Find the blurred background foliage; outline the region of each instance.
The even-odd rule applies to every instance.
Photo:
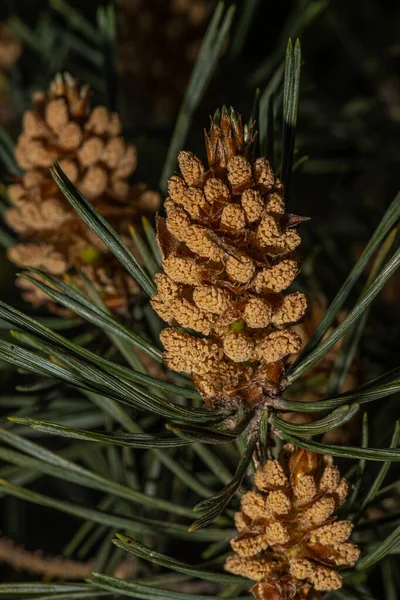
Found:
[[[233,105],[241,114],[255,116],[254,103],[257,88],[262,99],[281,67],[288,37],[301,37],[303,58],[299,116],[296,141],[296,169],[292,179],[290,212],[310,216],[311,221],[302,225],[304,265],[298,284],[313,299],[318,316],[338,290],[397,191],[400,165],[400,41],[400,5],[394,0],[298,0],[273,3],[260,0],[238,0],[228,36],[221,48],[221,58],[189,118],[190,126],[181,141],[199,155],[204,155],[200,132],[215,109],[223,104]],[[57,72],[66,70],[92,85],[96,102],[105,102],[120,111],[126,137],[137,145],[139,157],[137,179],[163,191],[167,159],[167,177],[175,166],[168,159],[168,151],[195,59],[216,3],[210,0],[127,0],[115,3],[115,24],[107,12],[108,3],[75,0],[8,0],[1,3],[0,23],[8,24],[22,43],[22,55],[12,68],[0,68],[0,145],[2,177],[1,208],[5,207],[5,184],[13,178],[12,141],[19,135],[21,114],[29,105],[32,91],[45,88]],[[357,351],[357,382],[369,379],[399,365],[400,314],[399,296],[400,276],[395,275],[374,303]],[[1,499],[0,531],[28,547],[56,553],[70,538],[70,520],[40,507],[7,497]],[[370,446],[383,447],[390,443],[393,421],[398,414],[396,394],[383,403],[369,404]],[[27,311],[14,284],[15,270],[1,250],[0,267],[0,298]],[[35,484],[35,490],[62,497],[63,482],[44,477]],[[3,394],[15,394],[15,372],[0,363]],[[86,489],[68,484],[68,495],[81,502],[88,501]],[[378,469],[373,463],[362,484],[367,490]],[[278,112],[274,146],[279,147],[281,116]],[[353,291],[347,305],[351,306],[362,289],[362,280]],[[0,415],[11,410],[13,400],[2,400]],[[393,465],[386,486],[396,481],[398,469]],[[87,427],[96,427],[96,414],[88,412]],[[6,247],[11,233],[3,228],[0,241]],[[278,91],[269,105],[269,110],[281,100]],[[58,439],[52,439],[52,450],[57,449]],[[44,513],[46,521],[45,536],[43,530]]]

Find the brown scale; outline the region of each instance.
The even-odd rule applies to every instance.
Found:
[[[235,553],[226,559],[225,570],[258,581],[251,590],[258,600],[318,600],[324,592],[342,588],[342,578],[337,569],[344,567],[353,567],[359,557],[360,551],[354,543],[348,540],[352,530],[352,522],[335,520],[335,512],[345,501],[348,491],[347,481],[341,476],[331,457],[318,455],[287,443],[278,460],[269,460],[257,469],[255,476],[255,491],[247,492],[242,498],[241,511],[235,514],[235,521],[239,534],[230,541]]]
[[[111,224],[133,250],[128,228],[140,215],[155,213],[159,204],[159,195],[147,189],[143,184],[129,186],[129,178],[136,168],[136,148],[125,141],[121,133],[121,122],[117,113],[112,113],[104,106],[91,107],[89,87],[81,85],[68,74],[56,75],[47,92],[37,92],[33,99],[33,109],[25,111],[21,133],[16,144],[15,159],[24,172],[7,190],[13,206],[6,213],[6,220],[10,227],[19,234],[20,242],[8,251],[9,259],[19,266],[40,268],[55,276],[65,276],[72,267],[82,269],[97,288],[110,308],[120,311],[126,311],[131,298],[138,293],[138,286],[127,274],[97,236],[79,217],[54,182],[49,170],[55,159],[73,183]],[[21,280],[25,298],[35,306],[48,302],[48,297],[28,282]],[[79,279],[75,277],[74,282],[79,285]]]
[[[257,132],[251,127],[243,126],[240,117],[225,108],[212,119],[210,132],[205,132],[208,166],[207,170],[200,159],[189,152],[181,152],[178,158],[181,175],[174,174],[169,181],[169,196],[165,203],[166,219],[158,218],[158,240],[163,256],[164,273],[157,276],[158,293],[153,296],[152,303],[159,315],[172,326],[162,332],[161,339],[165,348],[165,361],[171,369],[191,374],[208,407],[218,404],[233,406],[243,403],[251,407],[268,397],[279,394],[288,357],[301,349],[301,338],[289,327],[301,319],[306,309],[306,299],[302,293],[283,294],[296,276],[299,266],[294,252],[301,240],[294,227],[305,219],[285,213],[283,188],[265,157],[253,160]],[[192,334],[179,332],[173,327],[180,327],[207,337],[218,349],[209,371],[203,367],[201,354],[189,362],[186,352],[191,344]],[[200,341],[195,348],[203,347]]]

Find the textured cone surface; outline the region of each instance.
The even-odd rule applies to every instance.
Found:
[[[84,223],[69,204],[51,177],[49,170],[55,159],[72,182],[126,240],[129,245],[128,226],[137,214],[146,212],[146,205],[151,213],[158,207],[158,195],[140,184],[130,189],[128,179],[136,167],[136,149],[121,136],[121,124],[118,114],[109,112],[105,106],[90,107],[88,86],[79,86],[77,81],[67,74],[56,76],[47,93],[39,92],[34,95],[33,108],[24,113],[22,132],[18,139],[15,155],[17,163],[26,173],[8,189],[10,199],[14,206],[6,212],[6,221],[19,234],[21,242],[9,250],[9,258],[19,266],[29,266],[39,268],[57,276],[64,275],[70,267],[78,267],[86,273],[111,306],[125,307],[130,296],[138,291],[137,285],[124,272],[102,242]],[[27,282],[23,283],[26,299],[37,306],[46,300],[46,296]]]
[[[335,512],[345,501],[348,491],[347,481],[341,476],[331,457],[318,455],[287,443],[278,460],[269,460],[257,470],[255,477],[256,490],[243,495],[240,513],[236,513],[235,520],[239,534],[230,542],[235,554],[227,558],[225,567],[228,571],[258,581],[252,590],[258,600],[312,600],[320,598],[322,592],[342,588],[342,578],[337,569],[343,567],[352,567],[357,562],[360,552],[357,546],[349,540],[352,529],[352,522],[335,520]]]
[[[243,127],[240,118],[234,112],[223,109],[222,114],[217,113],[205,138],[209,167],[207,171],[202,162],[190,152],[181,152],[178,158],[181,174],[172,176],[169,182],[169,196],[165,203],[167,218],[158,220],[158,237],[163,256],[164,272],[156,277],[158,292],[151,301],[159,315],[173,327],[163,330],[161,337],[165,350],[165,360],[170,369],[190,373],[208,406],[244,403],[251,406],[261,401],[264,395],[277,394],[284,374],[287,357],[301,349],[301,338],[289,328],[302,317],[306,308],[306,299],[302,293],[282,294],[290,285],[298,272],[298,262],[293,253],[301,241],[292,224],[300,219],[285,213],[283,190],[266,158],[252,159],[256,136],[252,128]],[[178,330],[177,326],[195,332],[203,337]]]

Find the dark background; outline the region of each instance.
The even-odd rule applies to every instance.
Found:
[[[398,2],[389,0],[331,0],[314,20],[297,27],[310,2],[269,2],[261,0],[242,52],[230,61],[228,47],[194,118],[186,146],[204,157],[202,131],[214,110],[223,104],[232,105],[247,118],[251,113],[256,86],[263,90],[284,54],[288,35],[299,36],[302,44],[303,65],[296,147],[299,157],[308,156],[308,161],[293,176],[290,211],[311,217],[311,221],[302,226],[303,242],[301,250],[307,266],[300,282],[311,291],[332,299],[398,189],[400,157],[399,131],[400,119],[399,41],[400,7]],[[149,65],[145,63],[149,49],[143,45],[143,71],[138,80],[120,77],[118,83],[117,105],[122,114],[126,135],[136,143],[139,153],[138,180],[144,180],[151,186],[157,186],[182,95],[181,83],[173,85],[175,104],[166,118],[158,118],[153,109],[158,90],[142,92],[141,81],[147,90]],[[57,553],[70,537],[73,519],[9,497],[0,500],[0,531],[31,549],[40,548],[49,553]],[[399,364],[399,278],[395,278],[376,301],[360,347],[361,362],[368,379]],[[6,129],[15,139],[18,134],[21,114],[28,105],[31,91],[45,87],[55,73],[50,56],[37,52],[26,43],[18,67],[10,74],[14,108]],[[70,29],[69,24],[44,1],[8,1],[1,4],[0,19],[17,18],[33,31],[45,13],[61,36]],[[94,506],[97,498],[90,491],[43,477],[33,488],[61,498],[65,495]],[[95,69],[84,53],[72,48],[62,62],[62,70],[102,80],[102,69]],[[14,269],[8,262],[3,251],[0,261],[0,297],[14,305],[24,306],[14,285]],[[385,445],[390,434],[391,414],[396,414],[394,400],[388,401],[385,419],[374,413],[380,407],[370,406],[377,447]],[[94,24],[100,2],[70,2]],[[15,388],[15,372],[0,372],[3,394]],[[155,18],[149,44],[153,43],[166,21]],[[262,77],[256,74],[268,58],[271,66]],[[187,81],[190,71],[176,73],[176,81]],[[101,90],[94,85],[94,100],[101,101]],[[154,15],[158,14],[158,2],[148,0],[147,7],[154,5]],[[281,115],[277,113],[277,145],[279,141]],[[243,0],[238,2],[238,17],[246,6]],[[6,184],[9,178],[3,166],[2,179]],[[349,306],[359,291],[358,287],[349,301]]]

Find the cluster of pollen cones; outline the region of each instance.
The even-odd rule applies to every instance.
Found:
[[[9,197],[13,205],[6,214],[6,222],[20,236],[20,242],[9,250],[9,258],[18,266],[39,268],[53,275],[64,276],[72,266],[83,270],[103,295],[110,307],[124,309],[138,290],[137,284],[125,274],[122,268],[98,237],[80,219],[53,181],[49,170],[55,159],[72,182],[114,227],[129,245],[128,227],[137,215],[156,212],[160,201],[158,193],[147,190],[145,185],[129,186],[129,178],[136,168],[136,148],[127,143],[121,133],[121,122],[117,113],[112,113],[104,106],[90,107],[90,89],[66,74],[56,76],[47,92],[37,92],[33,99],[33,108],[24,113],[21,133],[16,146],[15,159],[24,174],[8,187]],[[26,299],[36,306],[49,300],[42,292],[23,279]]]
[[[172,176],[168,185],[169,195],[165,203],[167,218],[158,220],[158,237],[163,256],[163,273],[156,277],[158,292],[153,296],[152,304],[157,313],[172,326],[163,331],[161,337],[165,350],[165,360],[170,369],[191,374],[208,407],[220,404],[231,406],[242,404],[252,407],[268,396],[278,393],[284,375],[287,358],[301,349],[301,337],[289,327],[303,317],[306,307],[306,299],[302,293],[283,294],[293,281],[299,269],[295,251],[301,240],[294,226],[305,219],[285,213],[284,190],[266,158],[253,159],[256,134],[253,127],[243,126],[240,117],[224,108],[221,113],[217,112],[206,137],[208,168],[191,152],[181,152],[178,158],[181,174]],[[183,333],[178,327],[190,330]]]
[[[242,405],[252,408],[282,393],[285,370],[291,356],[301,349],[301,336],[292,328],[304,315],[307,305],[304,295],[298,292],[285,293],[298,273],[299,263],[295,252],[301,241],[295,226],[305,219],[285,213],[284,190],[266,158],[253,158],[256,135],[253,127],[243,126],[241,119],[234,111],[225,109],[215,114],[206,137],[208,168],[191,152],[181,152],[178,158],[181,173],[172,176],[168,185],[169,196],[165,203],[166,219],[158,218],[158,239],[163,259],[163,272],[156,276],[157,290],[152,299],[153,308],[170,325],[161,332],[166,364],[170,369],[190,374],[209,408],[216,406],[234,407]],[[244,494],[240,511],[236,515],[236,524],[239,534],[230,542],[235,553],[227,558],[225,570],[257,581],[251,590],[258,600],[318,600],[323,592],[339,589],[343,580],[337,568],[354,565],[359,556],[359,548],[348,540],[352,530],[352,522],[336,520],[334,513],[345,501],[349,486],[329,456],[323,456],[286,444],[278,460],[269,460],[258,468],[255,477],[256,490]]]
[[[332,463],[332,457],[319,455],[289,444],[284,447],[279,460],[267,460],[265,464],[259,467],[255,475],[255,483],[257,490],[246,493],[242,498],[241,511],[236,514],[235,519],[239,534],[230,542],[235,554],[228,557],[225,567],[228,571],[257,581],[252,590],[258,600],[318,600],[323,592],[342,588],[342,578],[337,569],[343,567],[352,567],[358,559],[360,552],[357,546],[348,540],[353,527],[351,522],[336,520],[334,513],[345,501],[348,491],[347,481],[340,476],[339,469]]]
[[[296,251],[301,239],[295,227],[305,219],[285,212],[284,189],[266,158],[253,158],[257,134],[252,126],[245,126],[234,110],[221,109],[212,120],[210,131],[205,134],[208,166],[190,152],[179,153],[180,174],[172,175],[168,185],[169,196],[165,202],[166,217],[157,219],[158,240],[162,253],[163,272],[156,275],[157,290],[151,301],[157,314],[170,325],[161,332],[166,364],[171,370],[190,373],[208,408],[216,406],[252,408],[281,393],[290,356],[299,352],[303,342],[293,327],[304,315],[308,303],[301,292],[285,293],[300,269]],[[9,252],[10,259],[19,266],[39,268],[57,277],[70,276],[72,266],[82,271],[93,282],[110,308],[125,311],[138,288],[98,237],[82,222],[56,185],[49,170],[56,159],[67,176],[110,223],[134,252],[128,233],[130,224],[140,215],[157,212],[160,196],[143,185],[130,186],[129,178],[136,168],[136,149],[122,137],[120,117],[103,106],[91,107],[89,90],[67,74],[56,76],[48,91],[35,94],[32,109],[24,114],[22,131],[17,144],[15,158],[23,173],[9,187],[9,197],[13,205],[6,213],[6,221],[21,239]],[[258,582],[251,589],[258,600],[318,600],[323,592],[341,588],[343,579],[337,569],[355,565],[360,549],[349,540],[353,524],[335,519],[334,513],[345,501],[349,486],[331,459],[286,444],[278,460],[269,460],[258,468],[255,477],[256,490],[245,493],[235,522],[239,533],[230,543],[235,553],[226,560],[225,569]],[[36,306],[49,301],[46,295],[23,279],[25,298]],[[38,571],[44,561],[37,556],[32,563]],[[21,566],[27,553],[15,554]],[[57,559],[50,563],[54,570],[60,566]]]

